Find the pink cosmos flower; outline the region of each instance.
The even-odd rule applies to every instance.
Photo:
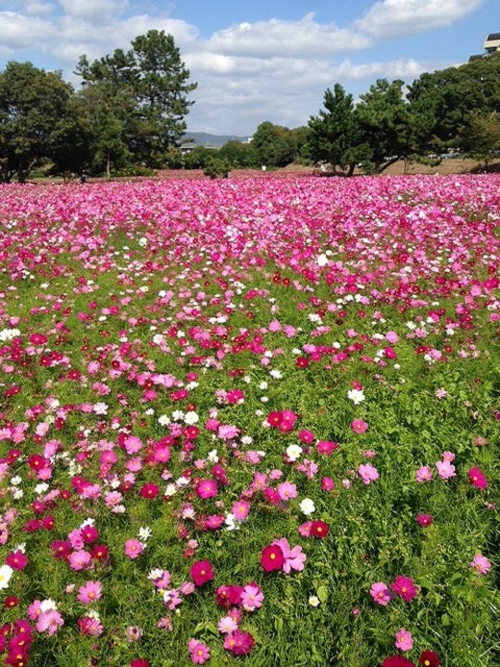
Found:
[[[205,644],[194,639],[191,639],[188,643],[188,649],[190,653],[192,662],[195,664],[202,664],[210,659],[210,648]]]
[[[92,560],[90,554],[84,550],[78,550],[72,552],[69,557],[68,561],[71,568],[76,571],[92,568]]]
[[[292,499],[297,497],[298,494],[296,485],[287,481],[282,483],[277,487],[277,491],[279,496],[282,501],[288,501]]]
[[[78,591],[77,599],[84,604],[90,604],[96,600],[99,600],[102,596],[102,584],[98,581],[87,581],[85,585],[81,586]]]
[[[96,618],[89,616],[84,616],[78,619],[78,625],[81,633],[86,636],[100,636],[104,630],[102,623]]]
[[[429,466],[423,466],[416,471],[416,479],[418,483],[428,482],[432,480],[432,472]]]
[[[491,564],[488,559],[484,556],[478,552],[474,557],[472,561],[468,564],[480,574],[487,574],[491,568]]]
[[[359,434],[364,433],[368,429],[368,425],[364,420],[360,419],[354,419],[351,424],[351,428],[354,432]]]
[[[203,560],[201,561],[197,561],[191,566],[190,571],[191,576],[196,586],[201,586],[205,583],[214,579],[214,574],[211,563],[207,560]]]
[[[144,550],[144,546],[138,539],[132,538],[125,542],[124,550],[126,555],[131,559],[135,559],[141,555]]]
[[[370,593],[374,601],[378,604],[382,606],[387,606],[390,601],[392,600],[393,596],[386,584],[382,582],[376,582],[371,586]]]
[[[245,611],[250,612],[261,607],[264,599],[264,595],[261,590],[259,586],[255,584],[249,584],[244,587],[241,596],[241,602],[243,607]]]
[[[36,628],[38,632],[46,632],[49,636],[53,636],[64,623],[64,621],[60,613],[55,609],[50,609],[41,612],[37,619]]]
[[[298,545],[292,548],[291,548],[286,538],[280,538],[282,539],[272,541],[272,545],[277,546],[281,549],[285,560],[282,569],[288,575],[292,570],[301,571],[304,569],[304,564],[306,560],[306,554],[302,553],[302,548]]]
[[[395,645],[399,650],[406,651],[411,650],[413,646],[413,642],[411,633],[406,630],[402,626],[396,634],[396,638]]]
[[[221,618],[218,624],[218,629],[222,634],[226,634],[234,632],[238,626],[236,622],[232,617],[228,615]]]
[[[369,485],[372,481],[376,481],[379,477],[379,474],[376,468],[369,463],[367,464],[360,464],[358,468],[358,473],[362,480],[365,485]]]
[[[232,513],[235,517],[235,519],[241,522],[245,521],[247,519],[250,509],[250,503],[244,500],[240,500],[235,503],[232,508]]]
[[[456,475],[455,470],[455,466],[450,463],[449,460],[435,462],[436,468],[440,477],[445,480],[452,478]]]

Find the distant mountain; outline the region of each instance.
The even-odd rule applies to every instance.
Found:
[[[242,142],[248,140],[248,136],[224,135],[215,135],[203,132],[187,132],[181,141],[194,141],[201,146],[207,145],[214,146],[221,146],[230,141],[238,141]]]

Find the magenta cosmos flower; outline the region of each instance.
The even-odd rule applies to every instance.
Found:
[[[203,560],[201,561],[196,561],[190,569],[190,574],[196,586],[201,586],[205,583],[214,579],[214,574],[211,563],[207,560]]]
[[[473,486],[480,489],[487,489],[488,483],[486,477],[482,471],[478,467],[474,467],[468,471],[469,479]]]
[[[386,658],[383,663],[383,667],[414,667],[414,664],[410,660],[403,656],[398,655],[394,655]]]
[[[254,637],[249,633],[238,629],[227,635],[224,642],[224,648],[236,655],[245,655],[249,654],[254,644]]]
[[[262,550],[261,557],[260,561],[263,567],[266,572],[270,572],[276,570],[280,570],[283,566],[285,562],[284,554],[282,550],[277,544],[272,544],[267,546]]]
[[[411,578],[402,576],[398,576],[395,580],[389,587],[406,602],[409,602],[413,599],[418,595],[418,590]]]
[[[200,498],[204,499],[208,499],[217,496],[217,484],[215,480],[211,479],[206,479],[199,482],[196,488],[196,493]]]

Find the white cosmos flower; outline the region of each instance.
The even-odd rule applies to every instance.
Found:
[[[364,390],[352,389],[347,392],[347,394],[349,399],[352,400],[355,405],[357,405],[366,399],[365,398],[363,391]]]
[[[299,459],[303,451],[302,447],[297,444],[291,444],[286,450],[286,454],[289,459],[293,462]]]
[[[306,498],[301,501],[300,506],[300,511],[307,516],[311,515],[315,510],[315,506],[313,500],[308,498]]]
[[[0,589],[8,588],[8,585],[13,572],[13,568],[6,564],[0,567]]]

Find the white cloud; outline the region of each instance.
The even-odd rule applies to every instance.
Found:
[[[53,3],[36,0],[24,0],[24,10],[27,14],[32,15],[47,15],[53,13],[55,9],[55,7]]]
[[[111,17],[118,17],[122,16],[129,6],[128,0],[59,0],[59,4],[67,16],[71,18],[82,19],[100,25]]]
[[[485,0],[380,0],[375,2],[363,18],[354,23],[354,27],[378,40],[391,37],[415,34],[428,30],[448,26],[453,22],[464,17],[480,7]]]
[[[211,51],[226,54],[268,57],[277,56],[291,57],[302,55],[310,57],[315,56],[323,56],[346,51],[354,51],[363,49],[372,45],[372,40],[366,36],[348,29],[343,29],[331,24],[322,25],[316,22],[312,13],[297,21],[285,21],[274,19],[266,22],[242,23],[215,33],[208,41],[207,46]]]
[[[17,49],[36,48],[40,48],[54,38],[56,33],[50,22],[38,18],[26,16],[10,11],[0,12],[0,24],[1,46],[3,51],[7,53],[14,53]]]

